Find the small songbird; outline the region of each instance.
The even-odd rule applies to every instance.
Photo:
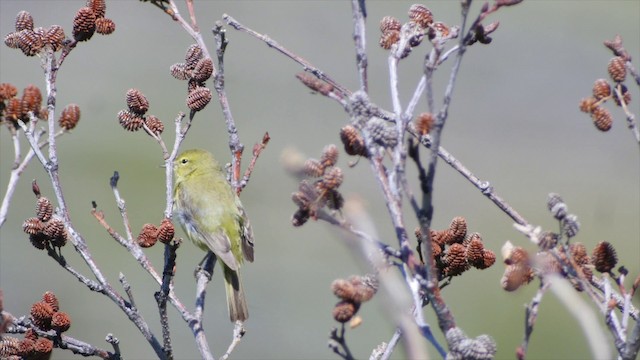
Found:
[[[212,251],[222,263],[229,315],[232,322],[240,321],[244,322],[248,317],[248,311],[239,271],[240,266],[244,260],[254,262],[254,244],[251,226],[239,198],[226,179],[224,170],[209,151],[198,149],[184,151],[174,162],[175,176],[174,199],[174,212],[183,229],[192,242],[204,251]]]

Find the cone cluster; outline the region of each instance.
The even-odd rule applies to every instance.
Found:
[[[359,309],[361,304],[371,299],[377,291],[378,287],[378,281],[376,276],[372,274],[362,276],[352,276],[348,279],[335,279],[331,285],[332,291],[340,300],[334,307],[332,314],[335,320],[339,322],[344,323],[353,319]]]
[[[339,153],[337,148],[334,144],[324,147],[320,160],[312,159],[306,160],[300,170],[300,175],[306,177],[299,184],[298,191],[292,194],[292,201],[298,206],[298,210],[292,215],[292,224],[295,226],[301,226],[311,218],[316,219],[318,211],[324,207],[334,210],[340,209],[344,203],[344,200],[338,189],[342,183],[344,178],[342,170],[336,166]]]
[[[484,247],[483,241],[479,233],[467,233],[467,223],[465,218],[459,216],[453,218],[448,229],[440,230],[431,230],[428,238],[424,236],[419,228],[416,228],[415,233],[421,248],[426,240],[431,242],[432,255],[439,273],[439,279],[460,275],[472,267],[479,269],[485,269],[495,264],[496,256],[494,252]]]

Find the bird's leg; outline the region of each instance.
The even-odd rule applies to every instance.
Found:
[[[195,269],[194,273],[194,277],[198,277],[199,272],[204,272],[210,281],[212,279],[215,263],[217,258],[213,252],[209,251]]]

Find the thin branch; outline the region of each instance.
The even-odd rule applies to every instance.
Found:
[[[241,340],[246,332],[241,321],[236,321],[234,326],[233,337],[232,341],[224,355],[219,359],[224,360],[228,359],[231,354],[239,344]]]
[[[54,331],[55,330],[45,331],[41,330],[32,326],[31,321],[26,317],[14,318],[16,317],[11,317],[12,321],[6,331],[6,333],[15,334],[23,334],[30,330],[34,331],[38,336],[54,340],[57,348],[69,350],[75,354],[87,357],[92,356],[96,356],[103,359],[114,360],[119,360],[120,358],[119,353],[113,353],[103,349],[98,348],[90,344],[69,336],[60,334]]]
[[[30,162],[36,154],[34,150],[30,149],[29,151],[18,165],[13,168],[9,179],[4,197],[0,206],[0,229],[6,221],[10,204],[18,184],[20,177]],[[36,142],[36,144],[45,132],[44,130],[40,130],[33,135]],[[15,159],[18,160],[19,157],[16,153]],[[38,147],[40,148],[46,144],[46,143]],[[15,144],[15,139],[14,142],[14,146],[20,146]]]
[[[252,158],[249,165],[244,174],[237,190],[239,195],[239,192],[247,186],[249,180],[254,168],[258,158],[262,152],[266,147],[270,139],[270,136],[268,132],[266,132],[263,137],[261,142],[255,144],[253,150],[252,154]]]
[[[216,91],[222,112],[226,123],[229,136],[229,146],[232,156],[231,168],[232,172],[231,184],[236,193],[240,192],[240,187],[241,156],[244,149],[244,145],[240,141],[238,134],[237,128],[235,124],[224,85],[224,54],[228,42],[226,39],[226,32],[223,28],[221,22],[216,22],[215,26],[212,30],[216,40],[216,52],[218,63],[218,70],[215,75],[214,80],[214,87]]]
[[[536,294],[531,301],[527,306],[525,316],[525,327],[524,338],[520,346],[516,351],[516,357],[520,360],[525,360],[531,334],[533,333],[534,326],[537,318],[540,304],[545,293],[548,288],[548,286],[545,282],[541,281],[540,285]]]
[[[624,99],[624,96],[622,90],[622,86],[623,85],[619,84],[613,88],[619,101],[623,109],[625,114],[628,127],[634,136],[640,146],[640,131],[636,122],[634,114],[630,111]]]
[[[354,31],[353,36],[355,44],[356,56],[356,63],[358,71],[360,85],[360,89],[364,92],[368,92],[368,84],[367,71],[368,63],[366,51],[366,29],[365,25],[366,11],[364,7],[364,1],[360,0],[352,0],[352,10],[354,26]]]
[[[266,43],[269,47],[273,48],[287,57],[293,60],[302,66],[304,70],[310,72],[320,79],[332,85],[344,99],[350,96],[351,92],[328,76],[323,72],[301,57],[285,48],[275,41],[266,35],[261,34],[243,25],[227,14],[223,14],[223,19],[236,30],[244,32]]]
[[[333,328],[330,333],[330,340],[328,345],[331,350],[345,360],[355,360],[350,350],[346,341],[345,332],[345,326],[343,322],[339,331],[338,328]]]

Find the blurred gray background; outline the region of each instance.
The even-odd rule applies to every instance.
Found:
[[[558,228],[545,207],[548,192],[559,192],[583,225],[577,238],[591,250],[598,241],[611,241],[633,277],[640,271],[640,205],[638,145],[627,129],[622,111],[615,107],[613,129],[606,134],[596,130],[587,114],[578,112],[578,101],[589,94],[596,78],[607,78],[607,64],[612,55],[601,43],[620,34],[637,68],[640,64],[640,1],[527,1],[490,16],[485,22],[501,21],[491,46],[474,45],[467,51],[458,79],[442,145],[480,177],[490,181],[497,192],[531,222],[552,230]],[[339,143],[338,131],[349,119],[335,102],[311,93],[294,78],[300,67],[255,39],[229,28],[226,58],[226,87],[241,139],[247,149],[244,165],[248,164],[251,146],[268,130],[272,138],[242,196],[256,233],[256,262],[242,268],[251,315],[245,336],[233,358],[298,359],[337,358],[326,346],[330,329],[336,325],[330,314],[336,299],[328,288],[333,279],[364,272],[339,238],[326,224],[310,222],[299,229],[289,224],[295,208],[289,197],[298,185],[281,167],[281,152],[289,146],[316,158],[327,143]],[[173,118],[185,108],[186,84],[170,77],[169,66],[182,60],[192,40],[177,23],[147,2],[109,0],[106,15],[116,22],[116,33],[82,43],[69,55],[58,76],[58,110],[71,102],[79,104],[83,115],[77,128],[58,141],[61,179],[74,223],[87,240],[95,259],[117,289],[119,272],[124,273],[132,285],[138,306],[157,335],[161,336],[153,293],[158,287],[123,248],[116,244],[89,214],[94,199],[117,231],[124,232],[108,181],[114,170],[121,172],[120,188],[135,232],[146,222],[159,223],[164,207],[164,176],[159,146],[143,132],[127,133],[117,122],[116,113],[124,107],[127,88],[139,88],[151,102],[150,111],[166,123],[166,143],[173,143]],[[153,358],[154,353],[126,317],[106,297],[90,292],[49,258],[31,246],[21,228],[23,220],[34,215],[35,200],[30,190],[31,179],[37,179],[45,195],[54,198],[45,171],[34,160],[22,176],[6,223],[0,231],[0,286],[4,291],[5,309],[16,315],[25,314],[47,289],[55,292],[74,321],[68,335],[107,349],[104,337],[109,332],[120,338],[124,356],[129,359]],[[198,21],[211,52],[216,46],[209,30],[224,12],[294,51],[352,90],[357,88],[350,1],[195,1]],[[514,293],[505,293],[498,284],[504,268],[499,260],[490,270],[467,272],[442,292],[459,325],[471,336],[487,333],[497,340],[499,358],[511,358],[523,335],[524,304],[530,302],[538,281]],[[471,231],[481,232],[487,247],[497,252],[506,240],[533,249],[526,239],[512,228],[512,221],[442,161],[435,182],[435,228],[445,228],[453,216],[465,216]],[[530,359],[592,357],[578,323],[551,292],[544,298],[530,346]],[[371,98],[382,107],[391,108],[386,52],[377,46],[379,20],[388,14],[405,21],[411,1],[369,1],[367,35]],[[74,15],[85,1],[0,1],[0,30],[2,37],[13,30],[15,14],[28,9],[38,26],[62,25],[69,36]],[[393,245],[396,241],[376,184],[365,161],[350,169],[345,155],[338,161],[346,173],[342,194],[363,197],[381,236]],[[380,307],[384,303],[376,297],[362,308],[363,325],[346,333],[353,352],[360,358],[367,358],[374,347],[390,338],[395,329]],[[216,99],[198,117],[182,148],[205,147],[223,161],[229,160],[226,128]],[[215,356],[222,355],[232,337],[222,287],[217,275],[209,286],[205,327]],[[39,60],[4,46],[0,48],[0,82],[11,82],[21,90],[30,83],[45,88]],[[179,249],[176,288],[183,301],[191,306],[194,293],[193,269],[203,255],[187,242]],[[400,64],[400,94],[406,105],[422,72],[421,64],[430,47],[425,42]],[[170,311],[176,359],[198,358],[191,335],[172,307]],[[4,195],[14,154],[9,134],[4,127],[0,132],[0,189]],[[429,1],[435,19],[451,25],[460,24],[458,1]],[[449,75],[450,61],[435,76],[434,88],[439,102]],[[63,252],[76,269],[89,273],[70,245]],[[630,86],[633,113],[640,117],[638,86]],[[144,251],[161,267],[162,247]],[[53,359],[71,358],[71,353],[55,349]],[[419,191],[413,166],[409,163],[411,184]],[[427,320],[437,329],[431,308],[426,310]],[[416,225],[411,213],[407,212],[409,230]],[[481,2],[473,4],[472,14],[477,14]],[[394,358],[404,357],[399,349]]]

